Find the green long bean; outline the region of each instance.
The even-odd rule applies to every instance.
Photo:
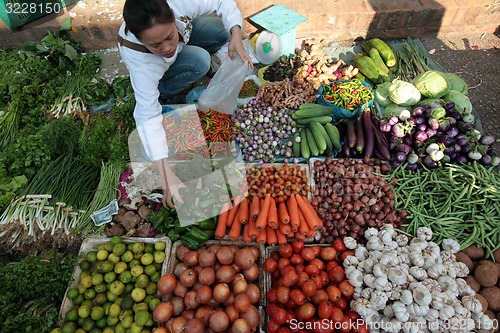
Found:
[[[431,228],[434,235],[432,240],[438,243],[447,238],[453,238],[460,243],[462,249],[474,244],[485,249],[487,257],[491,257],[493,252],[500,247],[500,173],[492,168],[487,168],[475,162],[462,166],[451,165],[431,170],[423,168],[415,172],[407,171],[403,165],[393,170],[392,174],[385,176],[389,179],[396,178],[394,191],[396,196],[395,209],[404,209],[408,212],[406,228],[406,232],[411,235],[415,235],[419,227],[425,226]]]

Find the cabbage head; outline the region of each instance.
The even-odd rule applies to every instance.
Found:
[[[396,79],[392,81],[392,82],[388,89],[389,93],[389,97],[392,102],[398,105],[403,106],[410,106],[415,105],[419,102],[421,98],[421,94],[419,91],[412,83]]]
[[[451,89],[449,93],[443,97],[443,100],[448,103],[452,101],[455,103],[455,108],[459,111],[462,116],[473,113],[472,112],[472,105],[469,98],[465,95],[458,91],[452,90]]]
[[[437,71],[428,71],[419,75],[412,80],[412,82],[423,96],[430,98],[440,98],[448,93],[450,89],[448,82],[444,73]]]
[[[449,85],[450,89],[450,90],[454,90],[459,92],[465,95],[468,95],[468,86],[466,82],[460,77],[457,75],[453,73],[444,73]]]
[[[399,116],[402,110],[408,110],[408,108],[403,106],[398,105],[393,103],[388,104],[383,110],[383,117],[385,118],[389,118],[392,116]]]
[[[374,97],[375,100],[380,106],[385,107],[390,104],[392,103],[389,97],[389,93],[388,88],[390,87],[391,83],[389,82],[385,82],[378,85],[377,86],[375,90]]]

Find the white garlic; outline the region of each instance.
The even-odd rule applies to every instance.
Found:
[[[462,299],[462,303],[466,309],[467,309],[473,313],[479,314],[477,313],[482,313],[482,306],[479,300],[473,296],[463,296]]]
[[[362,261],[368,258],[368,251],[364,246],[360,246],[356,248],[355,253],[356,258],[360,261]]]
[[[388,296],[385,292],[378,290],[376,290],[371,293],[370,302],[372,305],[373,309],[379,311],[384,309],[388,300]]]
[[[465,263],[461,262],[455,262],[454,264],[453,262],[456,272],[456,276],[460,278],[465,277],[469,274],[469,269]]]
[[[485,331],[491,330],[497,327],[498,323],[494,323],[488,315],[484,314],[479,318],[478,323],[478,325],[476,325],[482,329],[480,330],[487,330]]]
[[[353,238],[349,236],[345,237],[344,236],[343,240],[345,247],[351,250],[355,249],[357,245],[357,241]]]
[[[411,263],[415,266],[420,267],[424,265],[424,259],[421,252],[415,252],[417,251],[410,253],[410,259]]]
[[[418,323],[414,322],[408,322],[403,325],[403,329],[402,329],[404,333],[420,333],[422,330]]]
[[[455,311],[455,314],[460,316],[465,317],[470,311],[465,308],[460,302],[457,302],[453,304],[453,307]]]
[[[474,296],[475,294],[474,290],[473,290],[463,278],[457,278],[456,281],[458,288],[458,290],[459,296],[463,296],[470,295]]]
[[[374,288],[378,290],[385,290],[388,286],[388,280],[386,276],[381,276],[376,278],[373,284]]]
[[[402,292],[401,286],[395,286],[397,287],[393,287],[388,293],[389,300],[400,300],[401,296],[401,292]]]
[[[456,253],[460,251],[460,245],[456,240],[452,239],[444,239],[442,242],[441,246],[443,250],[449,251],[453,253]]]
[[[368,313],[364,318],[367,323],[377,323],[379,322],[381,317],[379,313],[376,311],[372,311]]]
[[[444,275],[446,276],[440,276],[437,280],[439,284],[444,292],[449,291],[453,293],[454,295],[458,295],[458,286],[455,280],[449,276]]]
[[[376,261],[377,261],[383,256],[383,252],[378,250],[374,250],[369,252],[369,258],[371,258],[375,260]]]
[[[428,241],[429,240],[432,238],[433,233],[431,229],[427,227],[419,227],[417,230],[417,237],[420,239]]]
[[[413,238],[410,242],[410,252],[414,252],[417,251],[422,252],[427,246],[428,245],[427,241],[417,238]]]
[[[420,281],[425,279],[428,277],[427,272],[426,270],[420,267],[415,266],[411,266],[413,267],[410,267],[409,272],[415,279],[420,280]]]
[[[426,320],[429,322],[433,322],[438,320],[439,316],[439,311],[436,309],[432,308],[426,313],[428,314],[424,315],[425,320]]]
[[[401,322],[407,322],[409,320],[410,316],[411,315],[407,312],[395,312],[395,317]]]
[[[350,266],[354,266],[358,265],[359,261],[356,256],[347,256],[344,260],[343,265],[345,266],[343,267]]]
[[[359,287],[355,287],[354,289],[353,298],[356,299],[361,297],[361,293],[363,289],[363,287],[361,286]]]
[[[454,308],[450,305],[445,305],[444,307],[439,310],[439,318],[442,320],[447,320],[452,317],[455,313],[455,312]]]
[[[448,251],[441,251],[440,256],[442,260],[442,262],[456,262],[456,257],[452,252]]]
[[[375,277],[387,276],[387,267],[382,264],[378,263],[374,265],[373,270],[373,275],[377,276]]]
[[[395,233],[394,229],[392,228],[388,228],[386,229],[382,229],[379,233],[379,237],[385,245],[391,242]]]
[[[385,243],[385,247],[389,249],[395,250],[399,248],[399,244],[395,241],[392,241]]]
[[[392,305],[393,304],[387,304],[385,308],[383,310],[383,314],[388,318],[393,318],[394,316],[394,311]]]
[[[445,262],[444,264],[446,267],[446,272],[448,276],[455,279],[457,276],[457,270],[454,262]]]
[[[434,291],[438,291],[441,292],[442,290],[441,286],[439,284],[436,280],[429,278],[427,278],[420,282],[426,287],[426,288],[432,292]]]
[[[374,275],[370,274],[366,274],[363,276],[363,280],[366,286],[371,287],[369,288],[374,288],[374,285],[376,278]]]
[[[389,278],[389,279],[393,284],[394,285],[402,285],[406,283],[407,281],[407,274],[403,269],[399,269],[394,267],[390,269],[389,270],[387,274]]]
[[[382,250],[383,248],[383,244],[380,238],[376,237],[373,237],[369,238],[366,244],[367,251],[368,250],[370,251],[375,250]]]
[[[409,241],[408,237],[406,235],[402,234],[398,234],[397,236],[396,234],[395,240],[400,247],[403,247],[407,245]]]
[[[348,277],[346,272],[346,276],[351,284],[352,285],[355,287],[359,287],[363,286],[363,273],[360,271],[356,269],[355,269],[351,272],[350,273]]]
[[[429,268],[427,269],[427,273],[429,277],[436,279],[441,276],[446,275],[447,271],[447,266],[446,268],[445,264],[434,264]]]
[[[417,287],[412,290],[412,294],[413,296],[414,302],[420,305],[427,305],[431,304],[432,300],[432,297],[430,292],[424,285],[420,284]]]
[[[352,303],[351,304],[351,308],[352,308],[361,316],[365,318],[369,313],[373,311],[369,300],[365,298],[358,298]]]
[[[411,291],[406,289],[401,292],[401,297],[400,299],[403,304],[408,305],[413,303],[413,296]]]
[[[378,229],[371,227],[366,229],[364,235],[367,240],[373,237],[377,237],[379,232]]]
[[[372,296],[371,295],[374,290],[373,288],[364,288],[361,293],[360,296],[363,298],[368,299]]]
[[[421,267],[427,270],[428,269],[433,266],[433,265],[437,263],[437,261],[435,257],[429,254],[423,255],[424,262],[423,265]]]

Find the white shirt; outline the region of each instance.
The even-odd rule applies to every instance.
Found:
[[[171,59],[150,53],[139,52],[123,46],[118,45],[121,56],[130,73],[130,77],[136,100],[136,105],[134,111],[134,117],[137,129],[147,155],[153,161],[169,157],[165,133],[162,124],[162,108],[158,100],[159,96],[158,85],[161,78],[175,60],[182,48],[189,40],[192,29],[191,19],[204,15],[215,14],[220,17],[225,27],[228,31],[236,25],[242,26],[242,16],[234,0],[168,0],[168,4],[172,9],[176,18],[176,25],[185,42],[179,41],[175,54]],[[126,40],[143,45],[131,32],[125,33],[125,22],[123,22],[119,30],[119,35]]]

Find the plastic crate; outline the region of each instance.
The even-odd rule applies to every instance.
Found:
[[[253,242],[249,243],[245,243],[241,241],[217,240],[210,240],[202,245],[208,247],[212,245],[223,246],[230,246],[235,245],[240,248],[254,246],[258,248],[260,255],[256,263],[259,267],[260,271],[258,279],[252,283],[256,284],[259,286],[261,293],[261,297],[258,304],[253,305],[259,310],[260,318],[260,322],[255,333],[267,333],[264,329],[265,321],[265,307],[267,304],[267,299],[264,292],[267,288],[265,284],[265,273],[263,269],[264,256],[266,252],[264,245]],[[176,265],[182,262],[177,257],[177,250],[182,245],[182,241],[175,241],[172,246],[171,256],[168,265],[167,273],[174,273]],[[164,300],[168,299],[164,295]]]
[[[162,241],[166,243],[166,246],[164,251],[166,255],[161,270],[161,275],[167,274],[168,266],[171,259],[172,241],[167,237],[150,238],[134,237],[123,237],[123,243],[127,244],[129,243],[140,242],[153,244],[157,242]],[[67,289],[64,296],[60,309],[60,313],[61,319],[59,323],[61,324],[64,322],[64,318],[67,312],[73,307],[73,303],[67,296],[68,290],[78,285],[80,279],[79,277],[82,271],[78,263],[72,275],[72,282]],[[110,238],[96,235],[91,235],[82,242],[79,252],[79,256],[83,259],[88,252],[97,250],[100,245],[104,244],[110,240]]]
[[[64,7],[75,3],[79,0],[29,0],[31,1],[23,0],[0,0],[0,18],[13,30],[39,18],[52,13],[60,13]]]

